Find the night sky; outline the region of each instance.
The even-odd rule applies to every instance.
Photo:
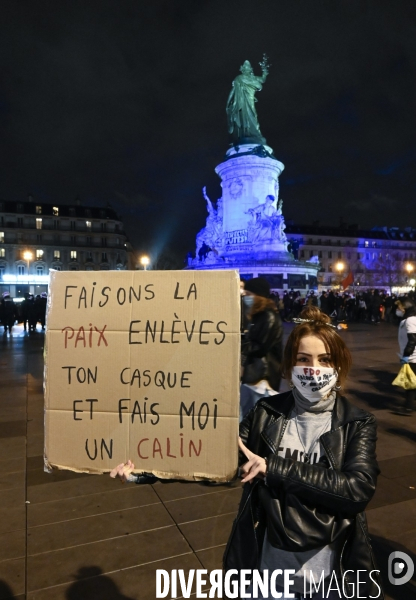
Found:
[[[206,184],[212,201],[220,197],[221,189],[214,168],[222,160],[229,145],[225,108],[231,85],[245,59],[251,61],[257,75],[264,51],[270,57],[270,73],[256,104],[262,133],[285,168],[280,178],[284,217],[300,225],[319,220],[321,224],[357,223],[363,228],[379,225],[416,227],[416,2],[397,0],[241,0],[29,1],[3,0],[0,10],[0,198],[24,201],[30,192],[38,202],[74,203],[78,195],[84,205],[105,206],[109,201],[124,221],[134,248],[155,255],[163,251],[182,260],[195,246],[195,235],[205,224],[206,206],[200,189]]]

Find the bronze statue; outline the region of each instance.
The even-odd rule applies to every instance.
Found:
[[[228,99],[226,108],[229,134],[232,134],[234,143],[251,143],[264,144],[266,140],[262,136],[260,130],[255,107],[256,98],[255,93],[261,90],[268,74],[269,64],[265,54],[260,64],[262,71],[262,76],[255,76],[250,62],[246,60],[240,69],[241,74],[234,79],[231,92]]]

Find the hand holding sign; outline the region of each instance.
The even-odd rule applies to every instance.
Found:
[[[126,463],[121,463],[110,472],[110,477],[115,478],[120,477],[122,483],[126,482],[131,481],[130,477],[135,467],[131,460]]]
[[[244,444],[239,437],[239,447],[249,461],[241,467],[241,471],[243,475],[242,483],[248,482],[253,483],[253,479],[257,477],[258,478],[264,479],[266,474],[267,468],[267,464],[265,459],[251,452]]]

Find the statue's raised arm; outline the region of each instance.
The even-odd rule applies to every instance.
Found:
[[[264,144],[266,140],[262,136],[260,130],[255,107],[256,98],[255,93],[261,90],[268,74],[269,65],[265,54],[263,60],[259,63],[262,70],[262,76],[255,76],[250,62],[246,60],[240,68],[241,74],[234,79],[231,92],[228,99],[226,108],[229,132],[233,137],[234,143],[251,143]]]

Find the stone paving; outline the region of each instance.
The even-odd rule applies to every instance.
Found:
[[[220,569],[223,551],[238,504],[241,492],[239,483],[214,487],[202,484],[181,482],[158,482],[153,485],[122,485],[106,476],[87,475],[64,471],[47,474],[43,471],[43,397],[42,389],[43,351],[43,333],[25,335],[20,327],[15,327],[12,337],[0,335],[0,599],[12,598],[23,600],[153,600],[155,596],[155,569]],[[408,600],[416,597],[416,578],[403,586],[391,586],[387,580],[387,557],[394,550],[403,550],[416,562],[416,414],[402,417],[394,411],[402,403],[402,392],[390,384],[398,370],[396,326],[385,323],[379,325],[355,324],[342,333],[353,353],[354,363],[347,394],[355,403],[376,415],[379,427],[378,456],[381,469],[377,492],[368,508],[367,514],[376,556],[386,585],[387,599]]]

